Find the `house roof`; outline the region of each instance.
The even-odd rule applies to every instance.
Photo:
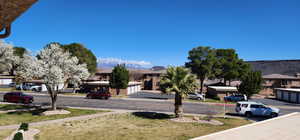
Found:
[[[237,87],[222,86],[208,86],[208,88],[215,89],[213,90],[224,92],[237,92],[237,90],[238,92]]]
[[[299,77],[289,76],[289,75],[275,74],[271,74],[269,75],[265,75],[264,74],[263,79],[300,79]]]
[[[145,69],[128,69],[130,73],[134,73],[149,74],[159,74],[166,73],[166,70],[159,70],[157,71]],[[112,69],[97,69],[96,73],[99,74],[108,74],[112,72]]]
[[[95,81],[91,82],[86,82],[86,84],[91,85],[109,85],[109,81]],[[131,81],[128,83],[128,86],[139,85],[143,84],[141,82]]]
[[[300,89],[292,88],[275,88],[275,90],[289,91],[292,92],[300,92]]]

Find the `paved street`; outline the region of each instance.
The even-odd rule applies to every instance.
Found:
[[[100,108],[115,109],[138,110],[152,111],[169,112],[173,112],[174,108],[174,102],[172,101],[153,99],[141,99],[137,98],[121,99],[111,99],[107,100],[91,99],[85,99],[84,97],[60,96],[57,102],[59,107],[60,106],[85,107]],[[205,114],[209,113],[218,114],[223,113],[223,105],[218,105],[202,103],[184,103],[184,113]],[[279,101],[268,99],[254,99],[254,100],[273,106],[277,107],[281,109],[280,115],[282,115],[294,112],[300,112],[300,106]],[[48,95],[34,95],[34,100],[35,98],[34,104],[45,104],[50,103],[50,99]],[[227,106],[226,109],[227,111],[234,112],[234,106]],[[0,102],[3,98],[3,94],[5,93],[0,93]]]
[[[104,108],[113,109],[118,109],[137,110],[154,111],[169,112],[173,112],[174,108],[174,103],[170,101],[153,101],[137,100],[111,99],[107,100],[91,99],[86,99],[83,97],[65,97],[59,96],[57,102],[58,106],[62,106],[83,107]],[[222,112],[223,108],[222,106],[218,106],[206,104],[184,103],[184,112],[188,113],[203,114],[210,112],[214,113],[215,114]],[[35,95],[34,96],[34,103],[37,104],[41,104],[48,103],[51,101],[50,100],[49,96]],[[3,97],[3,93],[0,93],[0,98],[2,102]]]

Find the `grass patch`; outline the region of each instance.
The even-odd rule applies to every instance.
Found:
[[[128,96],[126,95],[121,94],[119,95],[112,95],[113,98],[128,98]]]
[[[0,88],[0,91],[5,91],[3,92],[8,91],[6,92],[16,91],[16,89],[14,88]]]
[[[201,100],[197,100],[191,99],[186,98],[186,99],[183,100],[185,101],[190,102],[194,102],[198,103],[196,102],[201,103],[201,102],[204,103],[225,103],[225,101],[223,101],[215,99],[210,98],[206,98],[205,101]],[[234,102],[227,102],[227,104],[237,104]],[[173,100],[175,99],[171,99],[169,100]]]
[[[4,104],[0,104],[0,111],[14,110],[19,109],[28,109],[33,107],[21,105]]]
[[[131,140],[186,140],[192,138],[235,127],[251,123],[249,121],[240,119],[233,119],[215,118],[225,124],[221,126],[216,126],[208,124],[190,123],[179,123],[168,120],[173,117],[173,115],[161,114],[145,112],[137,113],[115,114],[87,120],[67,122],[53,125],[34,127],[42,131],[35,137],[37,140],[60,139],[75,139],[104,140],[111,139],[126,140],[130,139]]]
[[[0,126],[15,124],[26,123],[43,121],[48,120],[62,119],[63,118],[71,117],[85,115],[93,114],[102,112],[106,112],[108,111],[93,110],[75,109],[68,108],[67,110],[71,112],[70,114],[60,115],[42,116],[38,114],[43,113],[41,112],[46,111],[46,109],[34,110],[35,111],[17,112],[13,112],[0,114]]]
[[[58,95],[62,95],[73,96],[84,96],[84,97],[88,94],[86,93],[61,93]]]
[[[225,101],[221,100],[223,101],[220,100],[208,98],[206,98],[204,102],[217,103],[225,103]],[[234,102],[227,102],[227,104],[237,104]]]
[[[12,129],[10,130],[0,130],[0,139],[2,140],[11,135],[13,131],[16,131]]]

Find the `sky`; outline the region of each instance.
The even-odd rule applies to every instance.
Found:
[[[97,57],[102,58],[118,59],[134,61],[140,61],[157,65],[182,65],[187,61],[188,51],[197,46],[210,46],[214,48],[232,48],[236,50],[240,58],[248,60],[300,59],[300,0],[40,0],[12,24],[12,35],[4,40],[10,42],[17,46],[21,46],[25,47],[31,51],[37,51],[44,47],[47,43],[54,42],[58,42],[65,44],[76,42],[81,43],[91,50]]]

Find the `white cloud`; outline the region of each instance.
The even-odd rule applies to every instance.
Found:
[[[152,65],[152,63],[150,62],[144,61],[128,60],[121,59],[117,58],[98,58],[98,65],[110,65],[125,64],[126,66],[137,67],[151,67]]]

